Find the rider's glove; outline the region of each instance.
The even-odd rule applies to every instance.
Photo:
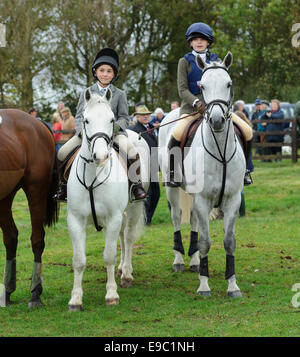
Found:
[[[201,100],[197,100],[195,104],[194,105],[194,106],[200,114],[203,114],[205,110],[205,107],[202,101]]]

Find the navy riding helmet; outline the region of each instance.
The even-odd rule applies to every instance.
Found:
[[[119,67],[119,57],[116,51],[110,48],[104,48],[98,52],[94,60],[92,67],[92,73],[95,79],[97,79],[96,75],[95,74],[96,70],[99,66],[103,64],[107,64],[111,66],[113,68],[114,72],[114,80],[117,76]]]
[[[205,39],[210,43],[208,44],[212,44],[214,40],[213,33],[211,27],[204,23],[200,22],[196,23],[193,23],[187,30],[185,36],[188,43],[190,43],[190,42],[192,39],[200,37]]]

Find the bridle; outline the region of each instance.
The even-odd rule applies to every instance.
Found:
[[[113,135],[111,136],[103,132],[97,132],[91,136],[88,136],[86,126],[89,122],[86,118],[83,122],[83,131],[87,141],[89,150],[91,154],[93,152],[95,144],[98,139],[103,138],[106,142],[107,143],[109,152],[110,152],[113,145]],[[93,159],[87,159],[81,156],[86,162],[93,162]]]
[[[203,123],[201,126],[201,133],[202,143],[205,150],[212,157],[223,165],[222,184],[218,202],[215,207],[219,207],[222,202],[223,197],[225,189],[226,178],[227,168],[227,164],[231,161],[235,154],[237,150],[237,141],[236,136],[234,133],[235,148],[233,153],[228,160],[226,157],[226,152],[228,140],[230,126],[228,122],[227,129],[224,149],[224,153],[222,153],[215,134],[209,122],[212,110],[215,105],[218,105],[221,109],[223,114],[226,121],[231,121],[231,109],[233,97],[233,88],[231,83],[230,97],[229,97],[228,101],[221,99],[215,99],[206,104],[203,94],[202,95],[203,102],[205,106],[206,122],[209,126],[213,137],[217,147],[220,158],[219,158],[208,150],[206,146],[204,141],[203,128]],[[208,70],[213,69],[223,69],[228,73],[228,69],[222,66],[214,65],[216,66],[211,66],[204,69],[202,75]],[[227,109],[225,112],[223,105],[225,105]]]
[[[214,106],[218,105],[221,109],[224,117],[226,121],[227,120],[231,118],[231,111],[233,96],[233,87],[231,82],[230,92],[230,96],[228,100],[226,101],[223,99],[215,99],[207,103],[205,100],[202,91],[202,100],[204,104],[204,106],[206,117],[206,121],[209,121]],[[202,73],[202,77],[206,71],[213,69],[221,69],[225,71],[229,74],[229,73],[226,67],[221,66],[217,65],[213,65],[215,66],[210,66],[205,68]],[[227,109],[226,111],[225,111],[223,106],[224,104]]]
[[[113,145],[113,135],[111,136],[103,132],[98,132],[92,135],[93,136],[88,136],[86,126],[89,122],[86,118],[83,122],[83,132],[86,138],[89,150],[91,154],[91,158],[89,159],[80,154],[79,158],[83,160],[83,175],[82,180],[79,176],[78,172],[78,168],[79,160],[77,162],[76,171],[76,175],[79,182],[88,190],[90,198],[91,208],[94,224],[97,231],[101,231],[103,227],[98,224],[97,216],[95,208],[94,195],[93,193],[94,189],[98,187],[103,184],[107,180],[110,175],[112,168],[112,152],[111,152]],[[86,182],[86,169],[87,165],[94,162],[92,155],[96,141],[101,138],[102,138],[107,142],[109,154],[109,161],[110,165],[108,173],[104,179],[96,184],[96,183],[106,164],[97,170],[94,180],[93,180],[89,186]]]

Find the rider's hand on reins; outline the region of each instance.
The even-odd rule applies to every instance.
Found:
[[[201,100],[197,100],[197,101],[194,105],[194,106],[200,114],[203,114],[205,110],[205,107],[202,101]]]

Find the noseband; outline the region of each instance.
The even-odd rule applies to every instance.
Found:
[[[95,144],[97,140],[98,139],[103,138],[106,142],[108,146],[109,150],[110,150],[113,144],[113,136],[109,137],[110,136],[103,132],[98,132],[89,137],[86,130],[86,124],[88,124],[88,122],[86,119],[83,123],[84,134],[85,134],[90,152],[93,152]]]

